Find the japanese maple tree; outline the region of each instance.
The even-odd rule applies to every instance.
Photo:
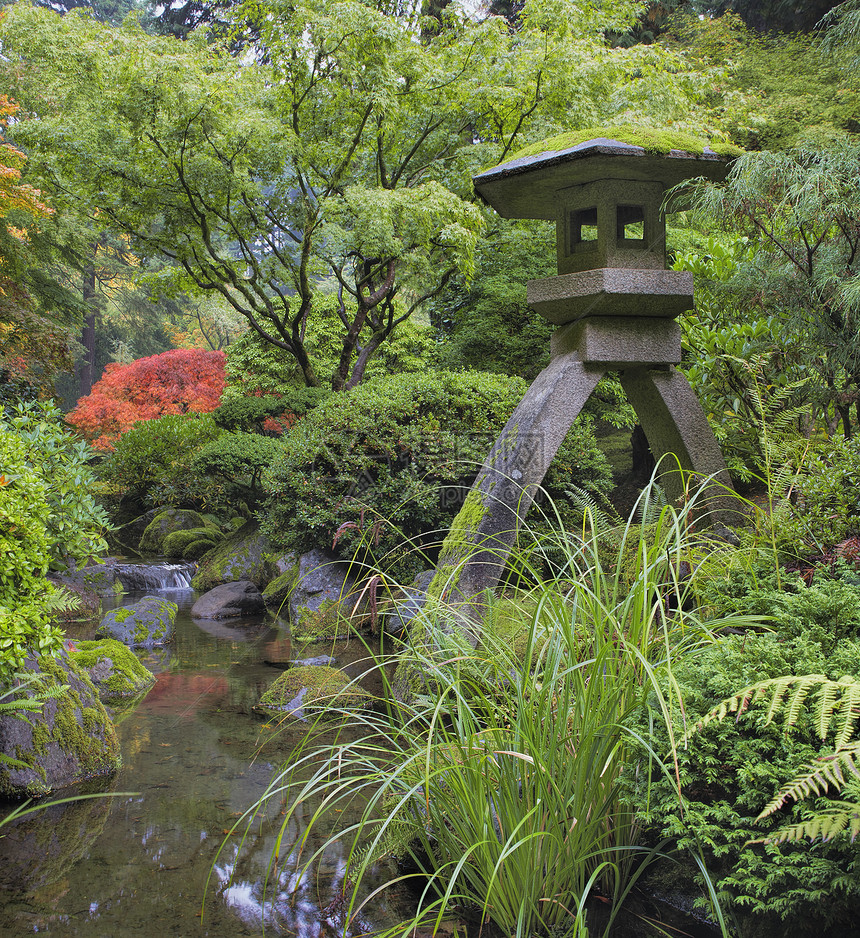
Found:
[[[159,416],[211,411],[219,406],[225,382],[225,356],[223,352],[197,349],[174,349],[163,353],[134,361],[128,364],[110,363],[89,395],[81,399],[67,417],[68,422],[78,428],[100,450],[110,450],[115,439],[139,421],[155,419]]]

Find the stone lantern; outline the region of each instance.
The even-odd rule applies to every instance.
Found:
[[[724,509],[729,480],[720,450],[700,405],[685,377],[673,367],[681,361],[681,336],[676,317],[693,306],[693,274],[666,269],[664,201],[668,189],[690,177],[724,178],[728,159],[704,146],[697,154],[676,149],[662,155],[615,139],[602,137],[508,161],[473,178],[477,193],[504,217],[556,221],[558,275],[528,283],[528,304],[558,328],[551,339],[551,362],[534,381],[491,451],[442,549],[433,588],[435,592],[460,595],[470,603],[484,589],[495,586],[521,522],[561,442],[601,377],[608,371],[618,372],[625,392],[638,417],[655,458],[660,461],[661,481],[670,499],[682,499],[692,478],[709,480],[703,503],[714,518]]]

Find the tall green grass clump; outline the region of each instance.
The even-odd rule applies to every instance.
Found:
[[[299,882],[336,840],[348,847],[345,929],[362,915],[360,885],[380,859],[398,857],[389,884],[410,880],[417,890],[415,917],[384,934],[407,934],[418,925],[434,928],[453,907],[468,919],[493,923],[505,937],[606,935],[645,866],[665,846],[641,847],[638,818],[623,794],[622,775],[647,787],[655,773],[675,778],[673,729],[684,706],[671,679],[674,662],[709,644],[715,623],[704,624],[688,606],[698,551],[682,514],[665,505],[644,524],[629,523],[614,535],[618,550],[609,562],[587,514],[577,536],[562,532],[552,550],[564,549],[567,559],[549,581],[541,580],[531,547],[514,557],[518,587],[490,601],[480,644],[474,649],[455,629],[456,612],[439,602],[427,605],[418,628],[424,639],[401,651],[425,680],[408,701],[382,700],[378,712],[350,717],[350,736],[321,748],[311,734],[248,817],[264,812],[267,804],[283,801],[284,815],[270,871],[273,884],[287,863],[297,864],[291,880]],[[670,734],[669,753],[655,752],[631,728],[644,714]],[[361,804],[360,820],[343,830],[332,820]],[[591,900],[597,896],[607,912],[596,925]],[[509,626],[519,620],[523,641],[512,641]],[[365,732],[351,734],[359,718]]]

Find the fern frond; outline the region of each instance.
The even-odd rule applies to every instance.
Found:
[[[781,788],[775,797],[762,811],[756,820],[760,821],[770,816],[780,809],[789,801],[799,801],[812,795],[825,794],[832,787],[839,792],[846,785],[847,777],[852,775],[860,779],[860,768],[857,763],[860,758],[860,742],[856,742],[849,747],[837,751],[828,756],[817,759],[805,766],[793,780]]]
[[[795,842],[808,838],[814,840],[820,837],[824,842],[831,839],[848,828],[852,842],[860,832],[860,802],[852,801],[833,801],[828,808],[817,813],[805,821],[783,827],[768,836],[752,840],[748,843],[778,844]]]
[[[835,721],[836,727],[836,748],[843,748],[854,735],[854,726],[860,711],[860,680],[847,674],[835,682],[822,674],[789,675],[766,679],[749,686],[719,703],[697,723],[694,731],[700,730],[711,722],[723,720],[730,713],[743,714],[753,702],[767,700],[766,725],[780,717],[784,718],[788,726],[794,726],[811,706],[813,720],[821,738],[825,738]],[[810,704],[809,697],[815,691],[815,701]]]
[[[843,695],[838,700],[834,708],[832,718],[842,715],[842,723],[836,731],[835,744],[837,749],[846,748],[855,734],[855,726],[857,718],[860,713],[860,682],[852,676],[848,675],[842,677],[838,683],[843,689]]]
[[[598,501],[594,494],[579,486],[572,484],[565,489],[565,493],[575,508],[589,517],[594,533],[600,537],[606,536],[612,533],[619,527],[623,526],[625,522],[607,499],[602,503]]]
[[[81,597],[64,586],[57,584],[52,584],[50,589],[45,592],[40,598],[46,612],[52,615],[61,614],[77,610],[81,603]]]

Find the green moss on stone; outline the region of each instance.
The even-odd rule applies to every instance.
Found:
[[[169,534],[165,537],[162,547],[162,552],[169,557],[184,557],[189,545],[203,541],[209,542],[209,550],[224,538],[217,529],[210,525],[208,526],[176,531]],[[201,551],[197,556],[201,556],[206,551]]]
[[[28,796],[40,796],[51,792],[43,765],[38,764],[38,757],[45,756],[50,744],[55,743],[64,751],[74,755],[80,768],[80,781],[112,773],[120,766],[119,744],[112,721],[98,698],[97,691],[86,673],[72,659],[66,659],[69,670],[92,694],[93,706],[86,706],[79,691],[68,680],[67,673],[57,660],[49,656],[39,658],[39,668],[49,679],[48,686],[66,685],[68,689],[45,705],[55,710],[52,728],[42,719],[33,719],[30,751],[16,751],[16,756],[39,775],[42,784],[30,784]],[[12,793],[8,770],[0,773],[0,792]]]
[[[296,563],[266,586],[262,593],[266,607],[280,610],[286,602],[297,581],[299,574],[299,564],[297,559]]]
[[[711,141],[693,134],[666,128],[656,129],[631,125],[609,125],[602,127],[595,127],[562,133],[522,148],[507,159],[506,163],[516,159],[536,156],[543,153],[560,152],[595,138],[606,138],[641,147],[648,153],[665,155],[674,150],[701,156],[707,146],[720,156],[733,157],[740,156],[744,150],[726,141]]]
[[[174,532],[192,529],[202,529],[213,530],[213,526],[199,513],[191,510],[181,509],[167,509],[157,514],[146,528],[140,540],[139,549],[145,553],[159,553],[163,551],[165,539]]]
[[[338,600],[327,600],[322,602],[318,609],[314,609],[304,606],[297,609],[297,620],[292,627],[294,640],[301,642],[314,642],[344,640],[357,634],[350,621],[342,612],[342,603]]]
[[[111,662],[111,672],[103,683],[99,681],[103,696],[109,699],[116,698],[120,699],[136,696],[155,683],[155,676],[141,663],[137,657],[127,646],[113,639],[79,642],[74,650],[69,653],[69,657],[80,667],[88,671],[106,659]]]
[[[205,538],[200,539],[190,542],[183,551],[182,556],[183,560],[193,561],[198,560],[215,547],[220,539],[216,540]]]
[[[334,667],[308,665],[290,669],[282,673],[261,698],[259,707],[273,713],[283,713],[295,700],[294,708],[305,714],[318,713],[332,707],[339,709],[359,710],[370,706],[372,698],[366,691],[354,684],[344,672]],[[297,700],[302,691],[306,692]]]
[[[234,534],[200,557],[198,571],[192,581],[193,588],[203,593],[225,582],[248,579],[261,589],[279,574],[277,568],[270,558],[268,539],[260,533],[258,524],[249,521]]]
[[[457,570],[473,544],[473,536],[477,531],[488,510],[484,502],[484,497],[478,489],[472,489],[468,494],[463,505],[453,521],[441,549],[436,573],[427,590],[428,598],[438,599],[456,586]]]

